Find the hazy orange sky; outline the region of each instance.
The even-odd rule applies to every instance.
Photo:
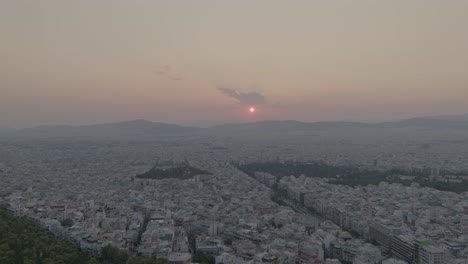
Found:
[[[378,1],[372,0],[324,1],[224,0],[203,1],[81,0],[77,1],[55,0],[1,0],[0,8],[0,126],[15,127],[33,126],[41,124],[80,124],[139,119],[186,124],[203,124],[273,119],[374,121],[428,115],[468,113],[468,1],[460,0],[404,0]],[[258,110],[255,115],[248,115],[246,107],[256,103]]]

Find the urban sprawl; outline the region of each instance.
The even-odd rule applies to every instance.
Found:
[[[387,168],[430,168],[433,181],[452,182],[468,180],[466,175],[446,175],[440,171],[465,171],[468,166],[468,151],[466,147],[445,147],[441,144],[429,146],[404,142],[373,143],[354,145],[348,142],[312,142],[308,144],[297,142],[254,141],[213,137],[201,137],[182,140],[140,141],[44,140],[8,142],[0,143],[0,203],[13,214],[23,216],[57,236],[95,254],[103,247],[110,244],[136,255],[167,258],[170,263],[191,263],[194,252],[215,256],[216,263],[232,264],[247,263],[317,263],[399,264],[408,263],[433,264],[468,264],[468,192],[456,192],[442,191],[415,183],[409,184],[382,182],[378,184],[350,186],[332,183],[326,178],[297,175],[274,175],[259,170],[250,176],[235,165],[252,162],[315,161],[338,165],[357,165],[381,170]],[[177,168],[181,164],[209,172],[188,177],[138,177],[154,167],[161,171]]]

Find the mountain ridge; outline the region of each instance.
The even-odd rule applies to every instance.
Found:
[[[75,126],[71,125],[53,125],[39,126],[31,128],[25,128],[6,134],[10,137],[41,138],[66,138],[70,137],[93,138],[111,138],[113,139],[139,137],[152,137],[160,135],[179,135],[188,134],[202,130],[201,128],[196,127],[182,126],[173,124],[158,122],[154,122],[142,119],[138,119],[134,120],[124,121],[118,122]]]
[[[159,122],[155,122],[143,119],[139,119],[115,122],[75,126],[71,125],[48,125],[22,129],[7,133],[10,136],[15,137],[38,138],[82,137],[115,138],[153,138],[160,135],[171,136],[195,135],[200,133],[217,134],[215,133],[260,131],[279,132],[321,131],[328,130],[363,129],[370,128],[421,129],[438,130],[448,129],[457,130],[468,130],[468,115],[462,115],[458,116],[446,116],[445,118],[435,117],[418,117],[388,122],[373,123],[344,121],[330,121],[308,122],[293,120],[265,120],[243,123],[229,123],[203,128],[195,126],[187,126],[175,124]]]

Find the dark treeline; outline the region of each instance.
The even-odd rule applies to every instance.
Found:
[[[201,251],[197,251],[196,248],[196,239],[197,235],[194,233],[189,233],[188,239],[190,244],[190,247],[191,251],[195,253],[192,257],[192,262],[194,263],[207,264],[215,264],[216,262],[215,257],[211,255],[206,254]]]
[[[193,260],[192,258],[193,263],[208,264],[215,264],[216,262],[215,257],[210,255],[204,254],[203,252],[199,251],[197,251],[193,256]]]
[[[164,179],[168,178],[185,179],[189,179],[197,175],[211,175],[211,173],[200,169],[189,166],[182,166],[170,168],[165,169],[159,168],[155,166],[150,170],[142,174],[136,176],[136,178],[151,179]]]
[[[307,177],[312,177],[327,178],[330,183],[352,186],[363,186],[371,184],[376,185],[383,181],[393,183],[400,183],[405,185],[409,185],[414,182],[420,184],[421,186],[434,188],[439,190],[460,193],[468,191],[468,181],[464,180],[461,183],[444,181],[435,181],[430,179],[431,173],[431,169],[393,169],[384,171],[380,171],[362,168],[355,166],[346,166],[332,165],[320,162],[300,162],[288,161],[282,162],[273,161],[269,162],[264,162],[240,163],[234,164],[238,168],[245,173],[252,176],[257,172],[265,172],[275,176],[279,179],[284,176],[292,175],[297,176],[303,175]],[[414,180],[401,180],[400,175],[409,176],[414,176]],[[446,174],[456,176],[463,175],[467,175],[462,172],[450,172]]]
[[[351,167],[345,166],[331,166],[324,163],[314,162],[295,162],[291,161],[281,162],[272,161],[270,162],[258,162],[239,164],[235,164],[238,168],[247,174],[253,176],[255,172],[265,172],[273,175],[279,177],[290,175],[304,175],[310,177],[333,178],[340,174],[349,173],[357,169]]]
[[[130,257],[127,252],[112,246],[107,246],[102,249],[99,256],[94,256],[85,251],[83,251],[76,245],[57,239],[51,234],[37,227],[31,223],[24,217],[17,217],[10,215],[5,209],[0,209],[0,263],[5,264],[27,264],[31,263],[38,264],[132,264],[168,264],[167,260],[163,259],[159,259],[138,257]]]
[[[425,167],[427,168],[416,168],[406,169],[394,168],[387,170],[387,173],[391,174],[416,176],[427,177],[431,176],[434,172],[434,169]],[[445,169],[439,169],[441,170],[437,170],[437,174],[440,175],[465,176],[468,175],[468,171],[453,171]]]

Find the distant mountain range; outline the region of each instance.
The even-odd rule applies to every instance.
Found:
[[[175,125],[144,120],[134,120],[122,122],[77,126],[41,126],[33,128],[22,129],[7,135],[10,136],[24,138],[65,138],[69,137],[88,138],[107,138],[111,139],[130,138],[140,139],[151,138],[158,136],[165,136],[189,134],[202,130],[201,128]]]
[[[269,120],[250,123],[228,124],[212,127],[211,129],[215,131],[247,131],[264,130],[277,132],[296,131],[322,130],[337,129],[364,127],[368,127],[373,125],[367,123],[351,122],[303,122],[292,120],[279,120],[281,121]]]
[[[444,115],[428,117],[422,117],[425,119],[432,119],[443,120],[460,121],[468,121],[468,114],[463,114],[465,115]]]
[[[461,115],[459,116],[442,116],[414,118],[391,122],[376,123],[372,124],[368,123],[352,122],[303,122],[292,120],[283,120],[279,121],[271,120],[248,123],[227,124],[215,126],[208,128],[203,128],[147,121],[148,120],[137,120],[113,123],[78,126],[41,126],[33,128],[23,129],[10,133],[6,133],[7,137],[24,138],[67,138],[71,137],[84,138],[124,139],[153,139],[162,136],[181,136],[215,134],[234,134],[267,132],[280,133],[326,131],[344,131],[352,129],[366,129],[371,128],[384,129],[388,128],[413,130],[416,129],[435,130],[439,131],[448,130],[468,130],[468,115]]]
[[[466,119],[458,118],[460,119],[453,119],[445,118],[447,119],[424,118],[411,118],[413,119],[408,119],[396,122],[392,122],[382,123],[381,125],[385,126],[401,128],[410,127],[417,127],[429,129],[457,129],[468,130],[468,118]]]
[[[212,129],[220,131],[227,130],[232,130],[243,131],[254,130],[287,131],[325,130],[359,128],[408,128],[439,129],[447,129],[468,130],[468,113],[467,115],[451,116],[423,117],[413,118],[390,122],[372,123],[339,121],[303,122],[292,120],[286,120],[278,121],[270,120],[251,123],[228,124],[212,127]]]

